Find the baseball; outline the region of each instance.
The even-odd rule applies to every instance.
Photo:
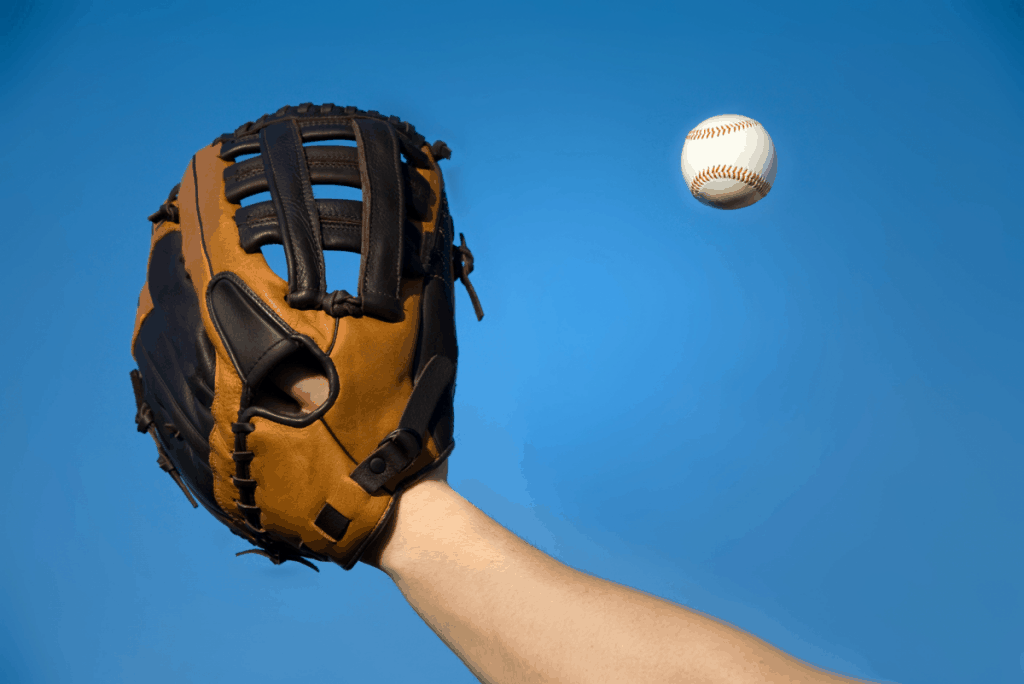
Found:
[[[687,134],[681,156],[682,173],[689,189],[697,200],[709,206],[721,209],[736,209],[750,206],[768,194],[774,181],[777,168],[777,158],[772,140],[761,124],[747,117],[734,114],[726,114],[705,119]]]

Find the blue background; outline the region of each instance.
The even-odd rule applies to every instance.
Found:
[[[461,285],[457,293],[460,358],[451,482],[456,490],[512,531],[571,566],[713,614],[815,665],[854,676],[905,683],[1024,682],[1024,519],[1022,198],[1024,14],[1021,2],[763,3],[302,3],[169,3],[157,10],[126,3],[4,3],[0,49],[4,328],[2,376],[3,476],[0,480],[0,680],[14,682],[273,682],[325,676],[340,681],[474,682],[379,570],[274,566],[258,556],[233,557],[248,546],[187,501],[157,465],[152,441],[134,431],[129,341],[149,243],[148,221],[195,152],[219,134],[286,104],[333,102],[397,115],[455,151],[444,167],[455,222],[477,259],[472,279],[487,315],[479,324]],[[679,154],[686,132],[707,116],[740,113],[764,123],[779,152],[778,176],[770,196],[748,209],[718,212],[694,201],[680,177]],[[355,287],[351,260],[332,264],[332,287]]]

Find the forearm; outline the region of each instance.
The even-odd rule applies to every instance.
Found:
[[[550,682],[582,683],[597,682],[800,682],[804,684],[859,681],[824,672],[785,654],[746,632],[674,603],[572,569],[522,541],[453,491],[445,482],[424,481],[402,495],[390,540],[382,548],[379,565],[395,582],[413,608],[480,680],[487,683]]]

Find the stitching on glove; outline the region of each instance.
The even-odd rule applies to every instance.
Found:
[[[212,279],[213,273],[211,260],[207,248],[205,238],[205,232],[202,220],[199,202],[199,195],[198,191],[199,185],[196,164],[196,157],[194,154],[191,161],[191,167],[193,176],[195,205],[196,209],[196,215],[199,227],[201,242],[208,268],[208,274]]]
[[[333,350],[335,344],[337,340],[339,327],[340,323],[340,318],[335,318],[334,323],[334,329],[331,341],[329,347],[324,353],[329,357]]]

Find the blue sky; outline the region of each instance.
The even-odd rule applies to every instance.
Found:
[[[455,222],[477,258],[473,280],[487,316],[478,324],[463,289],[458,291],[459,363],[452,487],[515,533],[574,567],[716,615],[813,664],[854,676],[906,683],[1024,682],[1024,440],[1021,436],[1024,285],[1020,161],[1023,155],[1024,7],[1020,2],[729,3],[309,3],[290,11],[275,3],[169,3],[155,10],[128,3],[6,3],[0,14],[4,316],[2,381],[3,463],[0,540],[0,680],[15,682],[272,682],[322,676],[340,681],[476,681],[376,569],[275,567],[258,556],[233,557],[247,545],[186,501],[156,463],[152,442],[134,431],[129,341],[149,243],[148,221],[196,150],[220,134],[287,104],[332,102],[397,115],[454,150],[444,170]],[[685,132],[707,117],[740,113],[763,123],[778,149],[778,175],[770,196],[746,210],[716,211],[690,197],[678,167]],[[353,262],[341,260],[329,280],[354,283]]]

